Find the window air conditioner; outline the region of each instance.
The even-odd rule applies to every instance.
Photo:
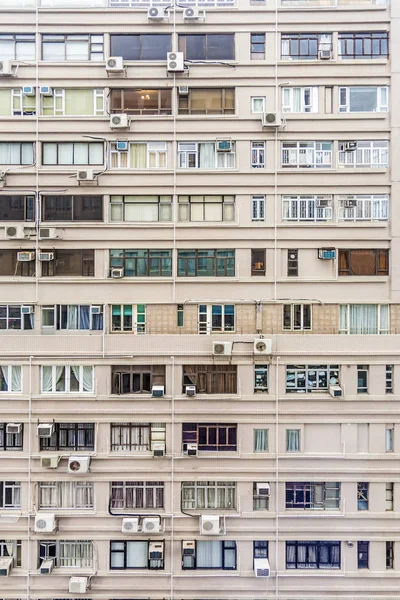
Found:
[[[162,560],[164,557],[164,546],[163,542],[149,542],[149,560]]]
[[[254,559],[254,568],[255,576],[258,577],[270,577],[270,567],[269,562],[267,558],[260,559],[258,558],[259,559]]]
[[[35,252],[17,252],[17,261],[20,262],[32,262],[35,258]]]
[[[61,457],[58,455],[52,455],[50,456],[41,456],[41,467],[44,468],[53,468],[51,469],[57,468]]]
[[[272,339],[255,339],[254,342],[253,353],[259,355],[267,355],[271,354],[272,350]]]
[[[216,355],[220,355],[231,356],[232,354],[232,342],[213,342],[213,354]]]
[[[357,206],[357,200],[355,199],[346,199],[348,200],[344,200],[344,208],[356,208]]]
[[[0,63],[0,77],[12,77],[16,75],[16,71],[14,69],[14,64],[12,61],[8,60],[1,60]]]
[[[185,385],[185,390],[186,396],[190,397],[194,397],[196,394],[196,386],[194,385],[187,385],[186,387]]]
[[[37,426],[37,433],[38,437],[45,438],[50,438],[54,432],[55,426],[54,428],[54,423],[47,424],[43,423]]]
[[[195,554],[195,549],[196,543],[193,539],[192,541],[183,541],[182,544],[182,552],[184,556],[194,556]]]
[[[47,560],[43,560],[40,566],[40,574],[43,575],[47,575],[51,574],[52,571],[54,566],[54,559],[45,559]]]
[[[125,129],[129,127],[130,127],[130,122],[131,122],[130,118],[127,114],[123,113],[119,114],[115,114],[110,116],[110,128],[113,129]]]
[[[52,533],[56,531],[57,527],[56,519],[55,514],[38,514],[35,516],[34,531],[37,533]]]
[[[68,462],[68,472],[79,475],[84,473],[88,473],[90,469],[90,456],[70,456]]]
[[[58,232],[56,228],[40,228],[39,231],[39,238],[42,239],[55,239],[59,238]]]
[[[188,95],[189,93],[189,86],[184,85],[180,85],[182,86],[179,86],[178,91],[179,95],[184,96]]]
[[[124,275],[124,269],[122,268],[111,268],[111,278],[122,278]]]
[[[31,86],[24,86],[23,85],[22,90],[23,95],[31,97],[35,96],[35,87]]]
[[[281,126],[282,122],[280,113],[263,113],[262,118],[262,127],[277,127]]]
[[[164,442],[156,442],[152,444],[153,457],[161,457],[165,455],[166,450],[166,446]]]
[[[116,148],[118,152],[127,151],[128,149],[128,140],[117,140],[116,144]]]
[[[13,557],[1,557],[0,560],[0,576],[8,576],[10,573],[13,563]]]
[[[166,14],[162,8],[152,7],[150,8],[149,8],[147,13],[147,17],[149,21],[161,21],[165,19],[166,18]]]
[[[134,517],[132,518],[123,518],[122,521],[122,533],[129,534],[139,533],[139,517]]]
[[[353,151],[357,150],[357,142],[355,141],[351,141],[349,142],[344,142],[343,145],[343,150],[347,152]]]
[[[185,21],[191,21],[198,20],[200,17],[200,11],[196,8],[188,7],[184,9],[183,13],[183,17]]]
[[[51,87],[47,86],[40,86],[39,90],[41,96],[49,96],[47,97],[53,96],[53,91]]]
[[[34,307],[30,305],[22,305],[21,308],[21,313],[22,315],[26,315],[33,314],[34,312]]]
[[[161,530],[161,519],[158,517],[146,517],[142,519],[142,533],[159,533]]]
[[[20,434],[22,431],[22,423],[7,423],[6,426],[6,433],[9,434]]]
[[[108,72],[119,73],[124,72],[124,70],[123,57],[118,56],[116,57],[109,57],[106,62],[106,71]]]
[[[221,533],[220,522],[220,517],[217,515],[200,515],[200,533],[204,535],[218,535]]]
[[[231,152],[232,148],[232,141],[229,139],[218,139],[220,140],[216,140],[216,148],[217,152]]]
[[[322,60],[330,60],[332,57],[332,50],[330,49],[323,49],[319,51],[319,59]]]
[[[256,483],[256,490],[257,496],[260,496],[269,497],[270,493],[270,487],[269,483]]]
[[[89,589],[89,578],[87,577],[71,577],[69,580],[69,593],[83,594],[84,593]]]
[[[5,237],[9,239],[24,239],[25,237],[24,229],[24,225],[18,224],[14,224],[16,225],[9,225],[5,227]]]
[[[342,397],[343,393],[343,391],[340,385],[330,385],[329,388],[329,394],[333,397]]]
[[[91,314],[94,315],[102,314],[103,310],[103,307],[100,305],[92,305],[91,308]]]
[[[80,181],[94,181],[95,177],[94,173],[92,169],[88,169],[88,170],[77,171],[77,180]]]
[[[318,250],[318,258],[324,260],[334,260],[336,257],[336,250],[333,248],[323,248]]]
[[[155,398],[159,398],[164,397],[165,391],[165,387],[162,385],[153,385],[152,388],[152,397]]]
[[[184,56],[182,52],[169,52],[167,55],[167,72],[184,72]]]
[[[54,252],[40,252],[39,255],[39,261],[44,262],[49,262],[54,260]]]
[[[327,199],[317,199],[316,204],[317,208],[324,208],[329,206],[329,202],[331,202]]]
[[[186,454],[189,456],[197,456],[198,450],[198,444],[196,443],[190,443],[186,444]]]

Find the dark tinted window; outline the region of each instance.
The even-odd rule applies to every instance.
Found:
[[[34,196],[0,196],[0,220],[27,221],[33,220],[34,216],[34,206],[35,200]]]
[[[102,196],[46,196],[42,198],[42,220],[47,221],[100,221],[103,219],[102,200]]]
[[[235,58],[234,41],[234,34],[198,34],[194,35],[183,35],[179,36],[179,50],[184,52],[186,60],[232,60]]]
[[[111,35],[111,56],[121,56],[126,60],[167,60],[167,54],[171,49],[171,36],[168,34],[137,34],[133,35]]]

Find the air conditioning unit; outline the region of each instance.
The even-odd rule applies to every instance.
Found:
[[[10,573],[11,569],[13,565],[13,557],[1,557],[0,560],[0,576],[8,576]]]
[[[196,386],[194,385],[187,385],[186,387],[185,385],[185,390],[186,396],[190,397],[194,397],[196,394]]]
[[[14,64],[12,61],[8,60],[1,60],[0,63],[0,77],[12,77],[16,75],[16,73],[14,70]]]
[[[196,8],[188,7],[184,9],[183,13],[183,17],[185,21],[191,21],[198,20],[200,17],[200,11]]]
[[[165,391],[165,387],[162,385],[153,385],[152,388],[152,397],[155,398],[159,398],[164,397]]]
[[[88,473],[90,469],[90,456],[70,456],[68,462],[68,473],[79,474]]]
[[[330,200],[326,199],[317,199],[316,204],[317,208],[324,208],[329,206],[329,204]]]
[[[161,21],[165,19],[166,18],[166,14],[162,8],[152,7],[150,8],[149,8],[147,13],[147,17],[149,21]]]
[[[267,355],[271,354],[272,350],[272,339],[254,339],[253,353],[257,355]]]
[[[193,539],[192,541],[183,541],[182,544],[182,552],[184,556],[193,556],[195,555],[195,551],[196,543]]]
[[[54,566],[54,559],[45,559],[47,560],[43,560],[40,566],[40,574],[43,575],[47,575],[51,574],[52,571]]]
[[[139,517],[133,517],[131,518],[123,518],[122,521],[122,533],[129,534],[139,533]]]
[[[45,438],[50,438],[54,432],[55,426],[54,428],[54,423],[47,424],[43,423],[37,426],[37,433],[38,437]]]
[[[263,113],[262,118],[262,127],[277,127],[281,126],[282,122],[280,113]]]
[[[36,91],[34,86],[24,86],[23,85],[22,90],[23,95],[31,97],[35,96],[35,93]]]
[[[220,522],[220,517],[217,515],[200,515],[200,533],[204,535],[218,535],[221,533]]]
[[[112,269],[111,267],[111,278],[122,278],[124,275],[124,268],[117,268],[113,267]]]
[[[324,260],[332,260],[336,259],[336,250],[333,248],[323,248],[318,250],[318,258]]]
[[[40,252],[39,255],[39,261],[44,262],[49,262],[54,260],[54,252]]]
[[[142,533],[159,533],[161,530],[161,519],[158,517],[146,517],[142,519]]]
[[[184,54],[181,52],[169,52],[167,55],[167,72],[184,72]]]
[[[42,239],[55,239],[59,238],[58,232],[56,228],[40,228],[39,231],[39,238]]]
[[[330,385],[329,388],[329,394],[333,397],[342,397],[343,395],[343,391],[340,385]]]
[[[220,140],[216,140],[216,148],[217,152],[231,152],[232,148],[232,141],[229,139],[218,139]]]
[[[149,542],[149,559],[158,560],[162,560],[164,556],[164,546],[163,542]]]
[[[34,312],[34,307],[31,305],[22,305],[21,308],[21,313],[22,315],[26,315],[33,314]]]
[[[126,129],[126,128],[130,127],[130,118],[127,114],[123,113],[119,114],[115,114],[110,116],[110,128],[113,129]]]
[[[80,594],[86,593],[90,586],[88,577],[71,577],[69,580],[69,593],[73,593]]]
[[[102,314],[103,310],[103,307],[100,305],[92,305],[91,308],[91,314],[93,315],[97,315]]]
[[[22,427],[23,429],[22,423],[7,423],[6,426],[6,433],[9,434],[20,434],[22,431]]]
[[[258,559],[254,559],[254,568],[255,576],[258,577],[270,577],[270,567],[269,562],[267,558],[256,558]]]
[[[256,492],[257,496],[261,496],[268,497],[270,496],[270,487],[269,483],[256,483]]]
[[[17,261],[20,262],[32,262],[35,258],[35,252],[18,252],[17,255]]]
[[[220,355],[231,356],[232,354],[232,342],[215,342],[214,340],[213,345],[213,354],[216,355]]]
[[[127,151],[128,149],[128,140],[117,140],[116,144],[116,148],[118,152]]]
[[[53,96],[53,91],[51,87],[42,85],[41,87],[40,85],[39,91],[41,96],[46,96],[48,97]]]
[[[194,443],[188,443],[186,447],[187,448],[186,452],[188,456],[197,456],[198,448],[198,444]]]
[[[343,145],[343,150],[347,152],[353,151],[357,150],[357,142],[355,141],[351,141],[349,142],[344,142]]]
[[[330,49],[323,49],[319,51],[319,59],[324,60],[330,60],[332,57],[332,50]]]
[[[165,455],[166,450],[166,446],[164,442],[154,442],[152,445],[153,456],[156,457],[161,457]]]
[[[348,200],[344,200],[344,208],[356,208],[357,206],[357,200],[355,199],[346,199]]]
[[[124,58],[119,56],[117,57],[109,57],[106,62],[106,70],[107,72],[120,73],[125,71],[124,66],[123,59]]]
[[[53,469],[57,468],[61,457],[58,455],[52,455],[50,456],[41,456],[41,467],[44,468],[49,468]]]
[[[7,225],[5,228],[5,234],[6,238],[11,239],[24,239],[25,237],[24,229],[24,225],[20,224],[16,224],[14,225]]]
[[[189,93],[189,86],[183,85],[182,85],[178,87],[178,91],[179,95],[184,96],[188,95]]]
[[[77,174],[77,180],[80,181],[94,181],[95,177],[94,173],[92,169],[88,169],[86,170],[78,171]]]
[[[52,533],[56,531],[57,527],[56,519],[55,514],[38,514],[35,516],[34,531],[38,533]]]

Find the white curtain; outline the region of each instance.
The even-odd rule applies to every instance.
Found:
[[[255,451],[261,452],[269,450],[268,449],[268,430],[266,429],[256,429],[255,432]]]
[[[348,332],[351,334],[378,334],[378,305],[358,304],[353,304],[349,306],[349,317]],[[345,305],[342,312],[341,308],[341,318],[343,318],[344,310],[347,310],[347,305]],[[388,315],[387,310],[385,315]],[[342,322],[341,327],[342,329]]]
[[[300,113],[301,111],[301,97],[302,89],[300,88],[293,88],[292,92],[293,94],[293,104],[292,108],[294,113]]]
[[[22,386],[21,388],[22,380],[22,367],[20,366],[15,366],[15,365],[11,367],[11,391],[14,392],[18,392],[22,391]]]
[[[291,544],[289,545],[287,542],[286,549],[286,559],[287,563],[295,563],[296,559],[296,546]]]
[[[58,165],[70,165],[74,164],[74,149],[74,144],[70,143],[59,143],[58,146]],[[75,164],[79,164],[79,163],[75,158]],[[75,146],[79,146],[76,143]],[[75,153],[75,156],[77,156],[77,153]]]
[[[393,451],[393,428],[386,428],[386,451],[389,452]]]
[[[215,143],[200,143],[200,165],[199,163],[200,168],[215,168]]]
[[[222,568],[222,541],[198,541],[196,545],[196,564],[197,568]]]
[[[9,389],[9,385],[8,368],[9,368],[8,365],[2,365],[0,368],[2,372],[3,377],[7,387],[7,391]]]
[[[14,143],[0,142],[0,164],[6,165],[10,165],[21,164],[20,147],[20,143]]]
[[[54,391],[65,391],[66,386],[65,383],[65,367],[63,366],[56,366],[56,390]],[[63,380],[60,385],[61,378]]]
[[[84,165],[89,164],[88,149],[88,144],[86,143],[75,143],[74,146],[74,152],[73,161],[72,163],[72,159],[70,164],[80,165]]]
[[[135,541],[133,542],[127,542],[126,547],[126,568],[147,568],[148,562],[148,542],[144,541]]]
[[[86,392],[92,392],[93,390],[93,367],[91,366],[83,366],[83,378],[82,376],[83,384],[83,391]]]
[[[281,55],[282,59],[288,58],[290,53],[290,41],[288,40],[282,40],[281,51]]]
[[[43,366],[42,369],[42,392],[51,392],[52,390],[52,367],[50,366]]]
[[[287,430],[287,450],[290,451],[299,451],[300,449],[299,430]]]
[[[78,329],[78,312],[79,306],[77,305],[68,305],[67,308],[67,329],[74,329],[72,330]]]

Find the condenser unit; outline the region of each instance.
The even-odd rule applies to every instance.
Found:
[[[58,232],[56,228],[40,228],[39,231],[39,238],[42,239],[57,239],[60,237]]]
[[[200,533],[204,535],[219,535],[221,532],[220,521],[220,517],[217,515],[200,515]]]
[[[197,456],[198,450],[198,444],[194,443],[188,443],[186,447],[186,452],[188,456]]]
[[[232,342],[213,342],[213,354],[216,355],[220,355],[231,356],[232,354]]]
[[[81,594],[86,593],[89,588],[89,578],[87,577],[71,577],[69,581],[69,593]]]
[[[123,113],[119,114],[114,114],[110,116],[110,120],[109,124],[111,129],[125,129],[130,127],[130,122],[131,122],[130,118],[127,114]]]
[[[110,272],[111,278],[116,278],[118,279],[123,277],[124,275],[124,269],[122,268],[117,268],[113,267]]]
[[[280,113],[274,112],[276,113],[269,113],[265,112],[262,116],[262,127],[278,127],[282,125],[282,122]]]
[[[44,468],[49,468],[53,469],[57,468],[61,457],[58,455],[52,455],[50,456],[41,456],[41,467]]]
[[[118,56],[116,57],[109,57],[106,62],[106,71],[108,72],[115,73],[119,73],[124,72],[124,68],[123,57]]]
[[[86,170],[82,170],[77,172],[77,180],[82,182],[87,181],[94,181],[95,177],[94,173],[92,169],[88,169]]]
[[[319,51],[319,59],[324,60],[330,60],[332,57],[332,50],[330,49],[323,49]]]
[[[13,565],[13,557],[1,557],[0,560],[0,576],[7,576],[11,573],[10,572]]]
[[[39,92],[41,96],[49,97],[53,96],[53,91],[51,87],[44,85],[43,85],[39,87]]]
[[[16,75],[16,71],[14,69],[14,64],[12,61],[8,60],[1,60],[0,63],[0,77],[12,77]]]
[[[195,21],[200,19],[200,10],[194,7],[186,7],[183,12],[183,15],[184,21]]]
[[[149,552],[148,556],[149,560],[163,560],[164,556],[164,546],[163,542],[149,542]]]
[[[272,351],[272,339],[266,339],[262,338],[264,339],[256,339],[254,340],[253,349],[254,354],[259,355],[270,355]]]
[[[38,514],[35,516],[34,531],[38,533],[52,533],[56,531],[57,527],[56,519],[55,514]]]
[[[161,530],[161,519],[158,517],[146,517],[142,519],[142,533],[159,533]]]
[[[155,7],[150,7],[147,13],[147,17],[149,21],[160,21],[164,20],[167,16],[163,9],[160,7],[161,8]]]
[[[12,224],[14,225],[9,225],[5,226],[5,237],[8,239],[24,239],[25,237],[25,232],[24,225],[20,224]]]
[[[70,456],[68,463],[68,472],[74,474],[79,474],[88,473],[90,469],[90,456]]]
[[[269,497],[270,493],[270,487],[269,483],[256,483],[256,492],[257,496],[260,496]]]
[[[22,305],[21,308],[21,314],[24,315],[29,315],[34,313],[34,307],[31,305]]]
[[[122,533],[129,534],[139,533],[139,517],[132,517],[130,518],[123,518],[122,521]]]
[[[167,72],[184,72],[184,54],[181,52],[169,52],[167,55]]]

